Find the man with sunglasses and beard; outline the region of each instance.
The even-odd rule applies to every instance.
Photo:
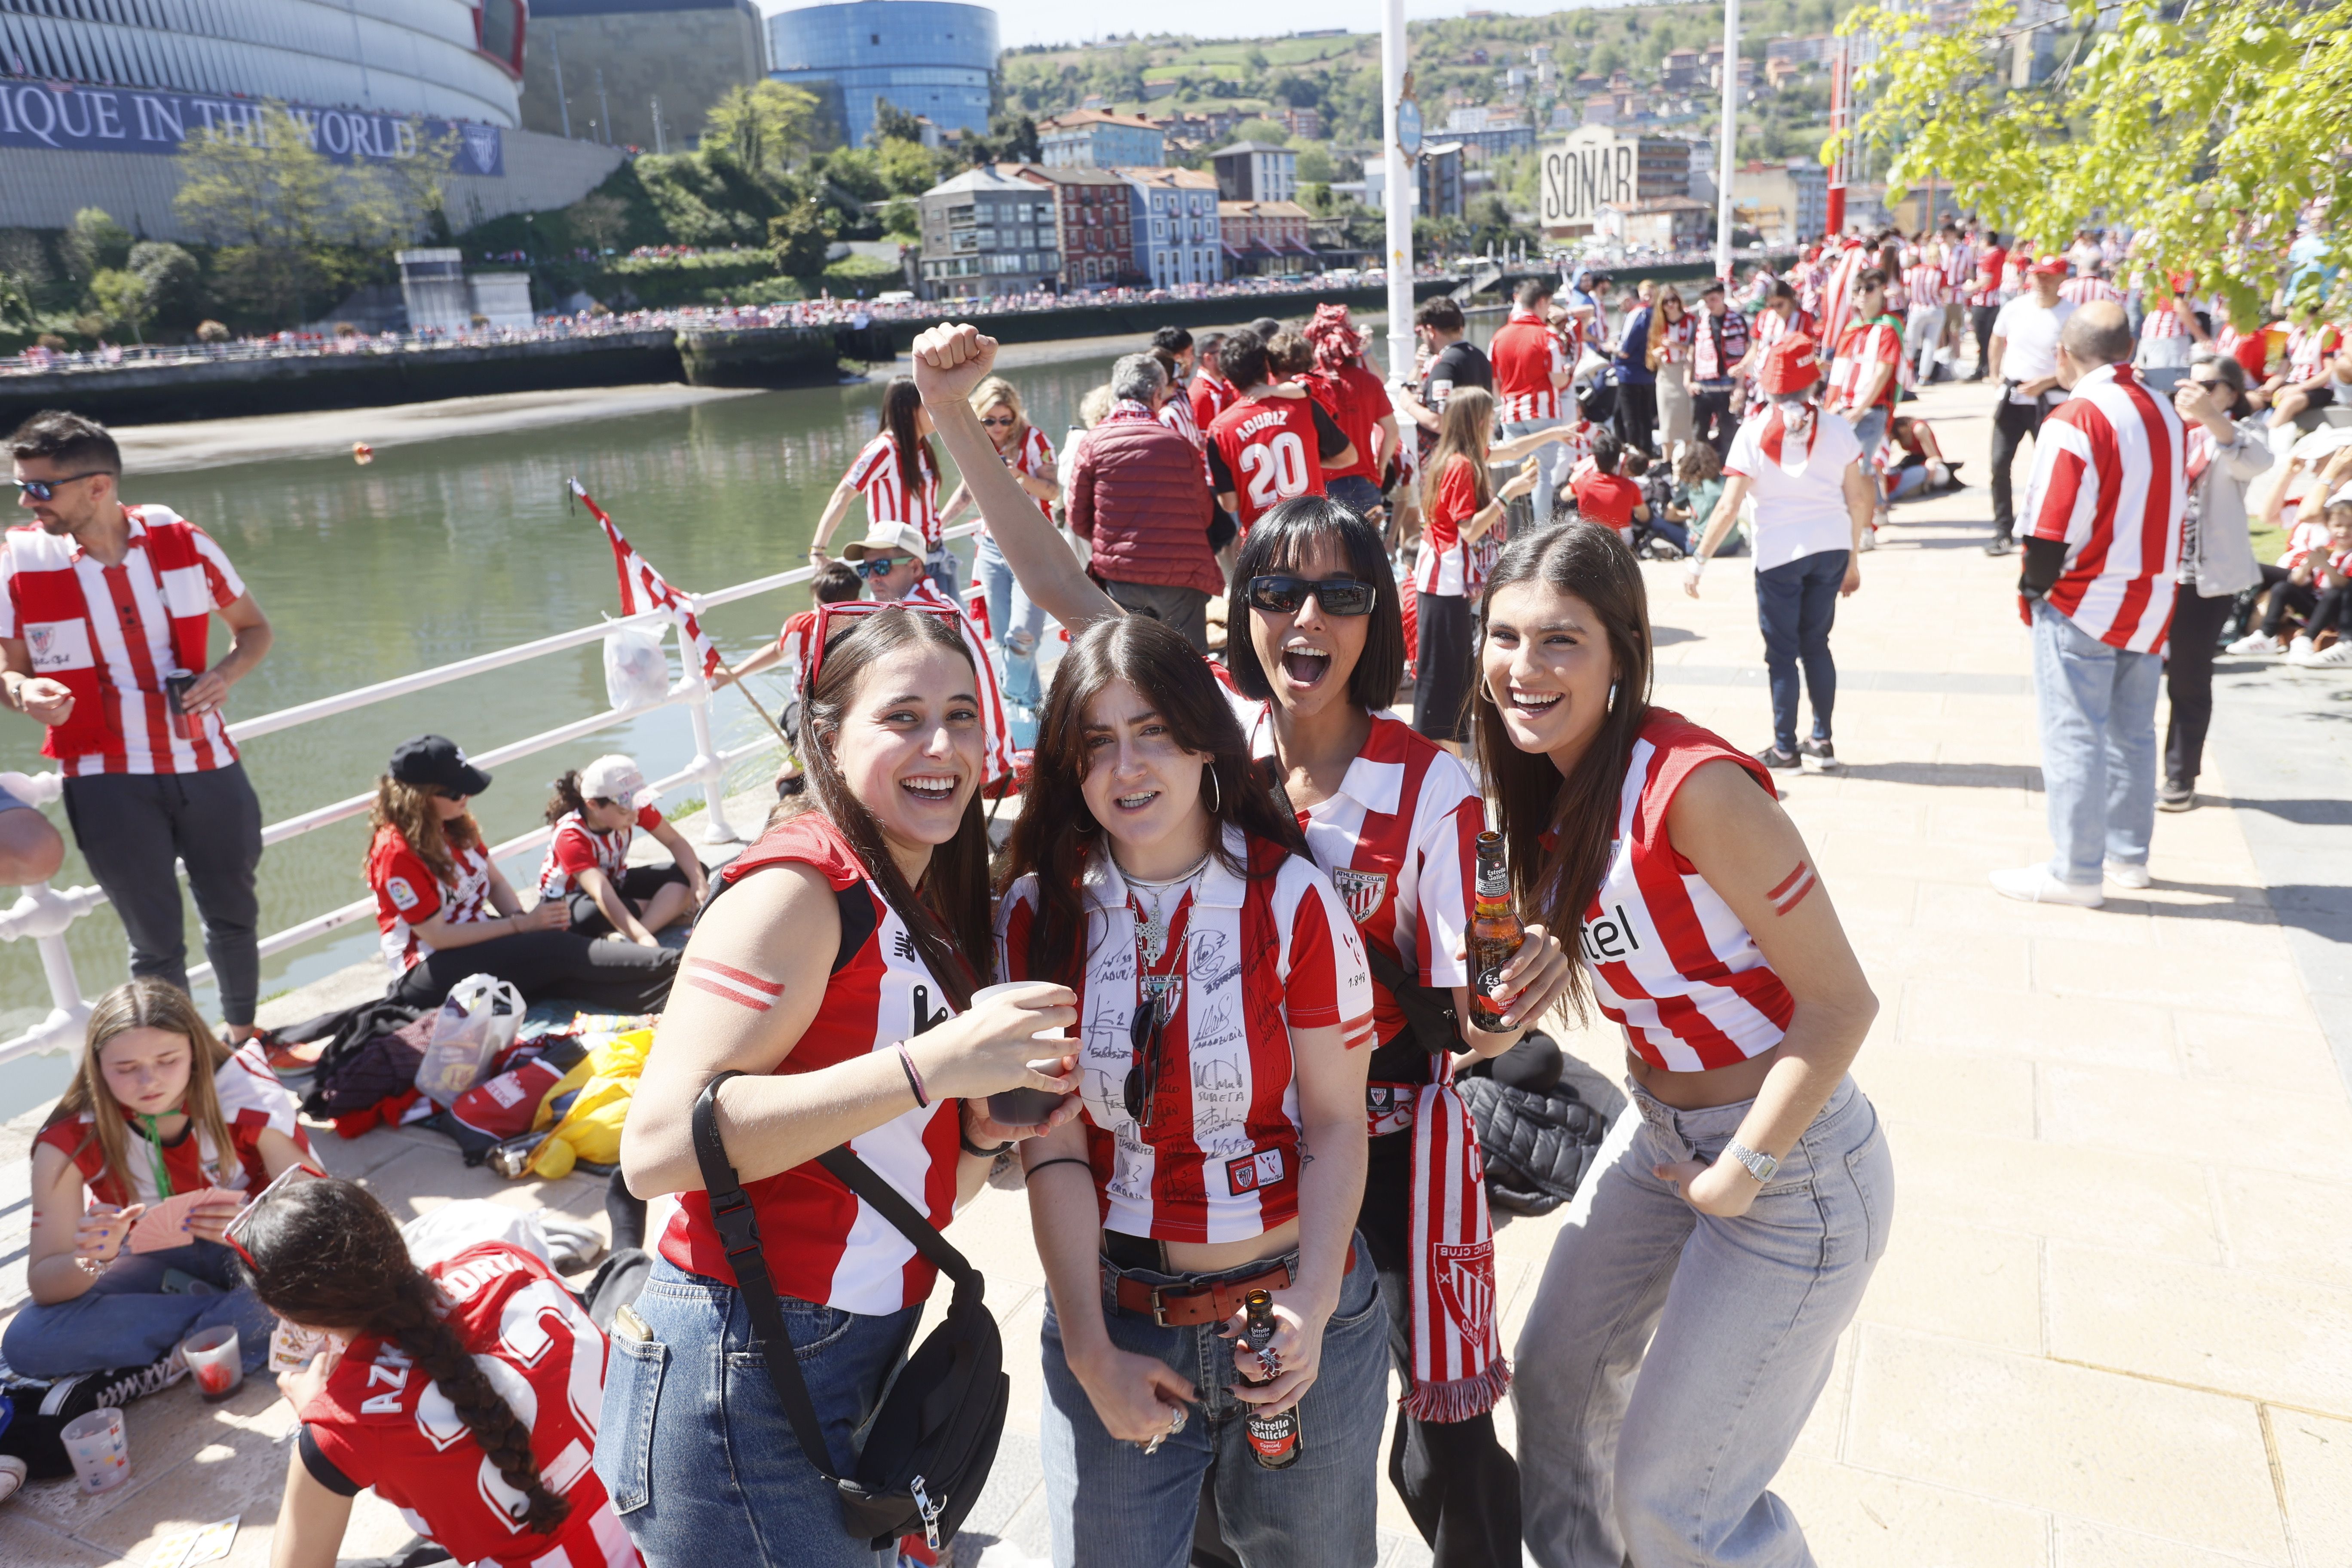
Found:
[[[43,750],[65,776],[65,806],[92,875],[121,917],[131,948],[131,973],[187,988],[186,951],[175,862],[185,864],[232,1041],[252,1037],[258,984],[255,873],[262,849],[260,806],[223,722],[228,689],[259,663],[273,640],[270,626],[216,542],[165,506],[122,503],[121,451],[103,426],[70,412],[42,411],[9,437],[19,502],[34,524],[11,530],[0,548],[0,703],[47,726]],[[208,660],[209,619],[215,612],[230,627],[229,647],[217,662]]]

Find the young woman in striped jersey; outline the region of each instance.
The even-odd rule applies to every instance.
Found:
[[[1553,1251],[1522,1334],[1516,1401],[1528,1547],[1543,1568],[1795,1563],[1811,1561],[1790,1510],[1768,1489],[1830,1374],[1835,1346],[1885,1245],[1893,1195],[1892,1164],[1874,1109],[1846,1074],[1877,1007],[1802,839],[1779,805],[1766,770],[1726,741],[1649,702],[1652,642],[1642,578],[1633,556],[1611,531],[1580,521],[1513,543],[1488,581],[1475,719],[1481,764],[1503,827],[1522,914],[1578,931],[1584,966],[1570,998],[1595,1005],[1624,1030],[1632,1102],[1597,1154]]]
[[[1450,754],[1384,711],[1393,702],[1404,658],[1399,594],[1378,532],[1343,504],[1302,497],[1265,513],[1241,546],[1229,607],[1230,699],[1259,758],[1281,779],[1316,865],[1333,879],[1372,963],[1375,1044],[1369,1064],[1367,1178],[1358,1227],[1374,1259],[1391,1325],[1391,1354],[1408,1388],[1389,1474],[1442,1568],[1507,1561],[1518,1534],[1517,1479],[1490,1415],[1509,1375],[1491,1315],[1474,1310],[1479,1289],[1492,1289],[1491,1231],[1478,1181],[1455,1179],[1476,1156],[1475,1131],[1450,1080],[1457,1062],[1508,1050],[1570,984],[1573,968],[1558,942],[1538,926],[1504,978],[1510,1031],[1490,1035],[1463,1027],[1456,1058],[1433,1051],[1412,1029],[1384,974],[1402,969],[1416,987],[1448,994],[1459,1019],[1468,1016],[1464,944],[1483,807],[1466,772]],[[978,490],[1002,549],[1034,598],[1073,628],[1120,613],[1003,484]],[[941,437],[967,472],[966,449],[979,434],[954,417],[959,383],[984,374],[995,345],[969,327],[940,327],[918,342],[916,374],[941,417]],[[1454,1289],[1440,1289],[1439,1267],[1460,1271]],[[1447,1190],[1468,1196],[1457,1205],[1438,1201]]]
[[[655,1567],[746,1563],[871,1568],[874,1553],[842,1531],[835,1487],[807,1459],[764,1372],[692,1147],[691,1108],[714,1075],[737,1068],[717,1095],[718,1129],[755,1214],[762,1251],[838,1474],[850,1474],[860,1428],[905,1350],[935,1275],[897,1228],[819,1166],[814,1157],[844,1142],[938,1226],[977,1190],[1001,1144],[1043,1129],[997,1127],[983,1097],[1016,1086],[1066,1090],[1068,1079],[1032,1070],[1035,1038],[1075,1021],[1069,991],[1044,984],[966,1007],[992,947],[985,827],[976,801],[983,770],[978,676],[972,649],[946,611],[861,603],[821,609],[803,688],[799,744],[815,805],[775,826],[722,873],[722,888],[696,925],[622,1141],[623,1170],[638,1197],[676,1194],[634,1320],[617,1319],[596,1461],[615,1510]]]

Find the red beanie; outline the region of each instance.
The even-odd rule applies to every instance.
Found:
[[[1815,342],[1801,332],[1780,338],[1766,353],[1759,374],[1761,389],[1769,396],[1804,392],[1819,379],[1820,370]]]

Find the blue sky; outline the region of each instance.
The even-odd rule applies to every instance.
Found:
[[[1090,41],[1105,31],[1124,31],[1129,10],[1102,5],[1099,0],[1009,0],[996,5],[1002,43],[1006,47]],[[1202,38],[1267,36],[1272,30],[1264,0],[1189,0],[1181,9],[1183,31]],[[1287,0],[1279,11],[1279,32],[1340,26],[1355,31],[1377,31],[1382,12],[1378,0]],[[1412,20],[1459,16],[1472,8],[1536,16],[1580,7],[1555,0],[1406,0],[1406,13]],[[763,11],[772,12],[793,7],[770,0],[761,0]]]

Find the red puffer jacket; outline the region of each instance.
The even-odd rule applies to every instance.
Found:
[[[1223,592],[1223,580],[1206,538],[1214,510],[1198,450],[1183,436],[1144,415],[1117,411],[1087,433],[1074,468],[1066,503],[1070,529],[1093,545],[1092,575],[1107,581],[1195,588],[1214,595]]]

